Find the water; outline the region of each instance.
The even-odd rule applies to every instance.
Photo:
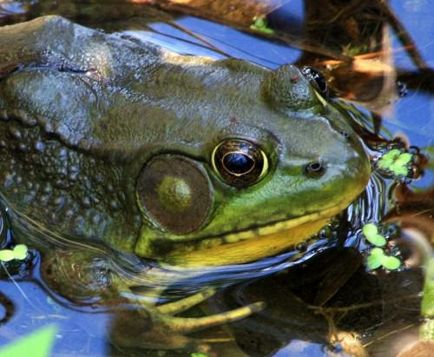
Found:
[[[419,319],[419,296],[423,277],[417,264],[401,271],[369,273],[357,264],[365,258],[351,250],[326,249],[325,238],[334,237],[333,244],[345,237],[345,247],[356,246],[363,251],[360,230],[362,224],[371,221],[378,222],[388,211],[391,218],[397,214],[391,198],[394,192],[404,190],[382,175],[374,175],[366,192],[348,211],[337,226],[350,222],[346,229],[332,229],[332,233],[325,231],[316,244],[245,266],[235,266],[219,271],[201,272],[169,271],[184,277],[175,284],[168,278],[172,291],[166,292],[169,296],[181,296],[187,292],[197,291],[204,284],[228,286],[202,306],[202,312],[192,312],[201,315],[229,310],[247,302],[266,301],[268,305],[266,312],[227,326],[224,330],[205,331],[195,336],[206,338],[220,337],[235,340],[214,345],[208,355],[227,356],[321,356],[330,352],[328,336],[335,326],[339,331],[357,333],[369,353],[374,356],[392,356],[416,336]],[[409,34],[424,63],[411,58],[411,52],[405,50],[395,30],[388,26],[376,51],[383,51],[388,72],[374,73],[375,62],[358,62],[359,68],[335,64],[344,59],[340,57],[361,49],[362,45],[354,43],[354,48],[341,49],[339,32],[314,31],[321,26],[303,27],[303,17],[316,12],[313,4],[305,10],[301,1],[292,1],[272,12],[269,25],[284,29],[287,35],[277,39],[272,36],[257,36],[208,20],[186,15],[165,15],[148,8],[112,3],[94,12],[88,3],[62,2],[62,6],[50,1],[0,1],[0,24],[15,23],[48,13],[59,13],[83,24],[109,31],[121,32],[142,41],[150,41],[180,53],[210,56],[214,58],[238,57],[273,69],[284,63],[313,64],[332,79],[332,89],[345,98],[358,99],[363,107],[373,109],[381,120],[380,127],[366,121],[364,126],[373,131],[380,128],[381,138],[391,139],[398,136],[428,155],[434,153],[434,109],[432,97],[432,35],[434,28],[431,9],[427,0],[390,1],[399,23]],[[4,272],[0,284],[0,300],[5,307],[0,313],[5,315],[0,331],[0,345],[4,345],[43,326],[53,323],[59,327],[53,352],[54,356],[135,356],[141,353],[137,348],[117,349],[107,341],[117,321],[100,306],[73,306],[66,300],[47,289],[38,272],[39,254],[33,250],[32,261],[10,280]],[[408,187],[419,194],[412,205],[408,195],[402,194],[400,218],[406,227],[421,227],[414,214],[424,217],[425,231],[434,231],[429,213],[434,205],[432,189],[434,181],[432,165],[427,164],[421,177],[411,182]],[[393,25],[393,19],[373,10],[361,8],[359,16],[349,16],[343,25],[348,33],[355,32],[355,39],[375,30],[373,23]],[[374,157],[382,150],[379,136],[364,133],[366,141],[371,141],[371,152]],[[327,306],[314,307],[318,289],[326,286]],[[407,96],[398,99],[395,90],[395,79],[407,84]],[[188,351],[146,352],[150,355],[189,355],[194,349]],[[337,344],[332,353],[341,354],[345,343]],[[294,265],[286,274],[270,274]],[[353,272],[352,278],[347,281],[343,271]],[[4,242],[12,239],[3,228]],[[157,283],[161,284],[162,275],[156,274]],[[327,307],[355,307],[331,310]],[[286,44],[296,37],[293,46]],[[311,47],[318,51],[302,51]],[[324,53],[334,55],[325,58]],[[137,323],[136,329],[144,327]]]

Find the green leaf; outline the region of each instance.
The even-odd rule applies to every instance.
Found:
[[[193,352],[195,353],[191,353],[190,356],[191,357],[208,357],[208,355],[204,353],[198,352]]]
[[[367,263],[368,269],[373,270],[378,268],[381,267],[384,256],[384,251],[380,248],[375,248],[371,250],[370,254],[367,259]]]
[[[274,30],[270,28],[266,27],[262,28],[260,28],[259,31],[267,34],[274,34]]]
[[[421,313],[425,320],[429,319],[433,321],[427,327],[433,327],[433,328],[429,334],[434,339],[434,320],[432,320],[434,317],[434,256],[426,261],[425,279],[422,298],[421,307]],[[428,333],[428,331],[425,332]]]
[[[388,169],[393,162],[393,160],[388,160],[380,159],[378,163],[378,167],[381,169],[385,170]]]
[[[397,164],[404,165],[402,166],[406,165],[412,160],[413,156],[412,154],[408,153],[402,153],[397,159],[395,162]]]
[[[389,167],[392,165],[393,161],[394,160],[390,160],[380,159],[379,163],[378,161],[378,166],[379,168],[384,170],[389,169]]]
[[[365,237],[368,238],[377,234],[378,234],[378,227],[373,223],[368,223],[363,226],[362,231]]]
[[[394,270],[398,269],[401,265],[401,261],[396,257],[392,256],[384,256],[381,262],[384,268],[390,270]]]
[[[57,327],[54,325],[48,325],[30,334],[15,341],[0,349],[0,357],[18,357],[22,356],[41,357],[49,357],[54,343],[55,336],[57,332]]]
[[[384,160],[389,160],[393,161],[397,159],[401,154],[401,151],[398,149],[392,149],[383,155],[381,159]]]
[[[394,175],[399,176],[407,176],[409,171],[407,167],[405,166],[404,166],[393,164],[390,168]]]
[[[260,16],[261,17],[254,18],[254,23],[253,25],[257,28],[262,28],[267,26],[267,21],[264,17]]]
[[[269,34],[273,34],[274,32],[274,30],[268,27],[268,21],[264,16],[260,16],[258,17],[254,17],[253,19],[254,23],[250,26],[250,29],[261,32]]]
[[[4,250],[0,250],[0,261],[2,262],[6,262],[10,261],[14,259],[14,254],[12,250],[6,249],[2,249]]]
[[[13,250],[14,258],[18,260],[22,260],[26,259],[28,251],[28,250],[27,246],[23,244],[18,244],[20,245],[16,245]]]
[[[401,154],[400,150],[396,149],[392,149],[392,150],[383,155],[380,159],[378,163],[378,167],[381,169],[390,169],[390,167]]]
[[[380,247],[382,247],[386,245],[386,240],[383,236],[379,234],[377,234],[367,237],[366,238],[369,242],[375,246]]]

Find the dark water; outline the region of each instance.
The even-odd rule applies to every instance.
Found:
[[[275,36],[256,36],[225,25],[180,13],[164,14],[145,6],[132,17],[125,3],[109,2],[104,11],[92,9],[90,2],[12,1],[0,2],[0,24],[11,24],[49,13],[59,13],[87,26],[124,33],[143,41],[150,41],[179,53],[210,56],[214,58],[237,57],[271,68],[287,63],[309,64],[321,69],[331,82],[332,90],[344,97],[358,100],[361,108],[373,109],[375,120],[371,121],[371,113],[363,109],[368,119],[361,133],[370,144],[373,156],[377,155],[385,141],[398,137],[410,145],[416,146],[428,157],[434,153],[434,127],[433,74],[430,69],[434,54],[432,11],[427,0],[390,1],[390,7],[396,18],[360,6],[353,11],[361,11],[336,28],[330,25],[321,31],[321,16],[315,17],[315,5],[311,2],[292,1],[274,10],[269,16],[270,26],[281,31]],[[421,176],[404,186],[422,195],[411,206],[409,196],[403,188],[388,178],[375,174],[365,194],[349,210],[340,223],[350,222],[343,228],[333,228],[334,243],[342,237],[348,238],[342,246],[356,246],[362,253],[344,249],[325,249],[324,238],[303,253],[293,252],[253,264],[249,267],[235,267],[188,280],[174,287],[177,292],[192,291],[204,281],[216,281],[224,285],[235,280],[239,283],[220,290],[217,295],[202,305],[200,314],[225,311],[249,302],[267,301],[267,310],[240,322],[228,325],[224,330],[215,329],[196,336],[230,338],[230,342],[213,344],[209,355],[226,356],[320,356],[329,354],[344,355],[345,343],[331,345],[329,335],[335,331],[357,334],[366,350],[373,356],[393,356],[417,335],[422,275],[418,263],[396,272],[381,271],[370,273],[360,264],[365,257],[360,239],[361,224],[371,221],[378,222],[386,215],[392,218],[398,216],[392,198],[395,191],[401,192],[400,218],[404,227],[420,226],[413,216],[425,216],[423,232],[434,232],[432,221],[434,175],[429,162]],[[0,346],[50,323],[55,323],[59,328],[53,352],[54,356],[71,356],[142,355],[137,349],[119,349],[108,343],[112,316],[99,309],[73,307],[60,297],[48,293],[35,268],[27,266],[11,280],[4,273],[0,282],[1,299],[6,322],[0,326]],[[349,55],[350,49],[343,48],[348,41],[343,29],[361,41],[352,50],[367,54],[375,52],[370,46],[374,40],[383,44],[376,52],[388,52],[387,72],[374,72],[375,63],[362,62],[368,69],[330,65],[331,61],[343,61],[342,54]],[[176,355],[187,356],[196,350],[184,351],[147,351],[146,355],[166,356]],[[317,307],[319,292],[325,285],[327,300],[322,307]],[[396,92],[396,80],[405,85],[407,94],[400,99]],[[403,43],[403,32],[416,42]],[[330,1],[336,6],[341,5],[345,10],[345,1]],[[4,241],[8,241],[7,230],[3,229]],[[38,259],[36,254],[32,263],[37,267]],[[349,271],[352,278],[348,279],[343,271]],[[290,267],[285,273],[272,274]]]

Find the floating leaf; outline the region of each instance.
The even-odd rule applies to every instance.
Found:
[[[363,225],[362,231],[367,240],[373,245],[375,246],[382,247],[386,245],[386,240],[382,235],[378,233],[378,228],[375,224],[371,223],[370,223]]]
[[[373,223],[368,223],[363,226],[362,231],[365,237],[369,237],[378,234],[378,227]]]
[[[375,248],[371,250],[370,254],[367,259],[367,263],[368,269],[373,270],[378,268],[382,266],[382,262],[384,257],[385,257],[384,252],[381,248]]]
[[[259,16],[254,18],[254,23],[253,25],[258,28],[266,27],[267,25],[267,20],[263,16]]]
[[[274,32],[274,30],[268,27],[268,20],[263,16],[253,17],[254,22],[250,27],[250,29],[258,31],[269,34],[273,34]]]
[[[15,246],[13,250],[14,258],[18,260],[22,260],[26,259],[28,251],[28,249],[26,245],[22,244],[19,244]]]
[[[382,247],[386,245],[386,240],[383,236],[379,234],[375,234],[365,238],[369,241],[369,242],[375,246],[380,247]]]
[[[407,176],[409,172],[407,165],[412,161],[413,155],[409,153],[402,153],[397,149],[392,149],[392,150],[383,155],[380,159],[378,163],[378,168],[391,171],[394,175],[399,176]]]
[[[378,167],[382,169],[389,169],[390,167],[394,162],[401,154],[401,152],[397,149],[392,149],[381,157],[378,163]]]
[[[398,149],[392,149],[382,156],[381,160],[389,160],[393,161],[397,159],[401,154],[401,151]]]
[[[401,261],[396,257],[392,256],[384,256],[381,262],[384,268],[390,270],[394,270],[398,269],[401,265]]]
[[[408,153],[403,153],[396,159],[395,163],[401,165],[406,165],[412,160],[413,156],[412,154]]]
[[[0,357],[16,357],[20,356],[43,357],[49,357],[52,348],[54,343],[55,335],[57,331],[57,327],[53,325],[49,325],[38,330],[34,332],[27,336],[21,338],[0,349]]]
[[[378,167],[381,169],[385,170],[389,169],[390,165],[394,162],[391,160],[390,161],[381,159],[380,160],[378,163]]]
[[[391,165],[389,169],[391,171],[397,176],[407,176],[409,171],[407,167],[406,166],[398,165],[394,163],[394,164]]]
[[[14,259],[14,254],[12,250],[6,249],[2,249],[4,250],[0,250],[0,261],[2,262],[6,262],[10,261]]]

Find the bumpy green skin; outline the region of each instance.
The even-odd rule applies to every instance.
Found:
[[[352,200],[363,190],[370,173],[369,161],[358,139],[335,103],[319,100],[313,88],[295,67],[288,65],[272,71],[235,59],[214,61],[208,58],[176,55],[154,46],[84,28],[59,17],[51,16],[0,29],[0,189],[11,208],[52,231],[84,241],[101,240],[114,249],[163,260],[165,251],[176,250],[177,244],[254,228],[323,210]],[[186,157],[208,178],[210,206],[205,220],[198,228],[185,234],[174,234],[160,225],[138,201],[136,186],[142,168],[153,158],[164,153]],[[214,171],[210,162],[211,152],[225,138],[244,138],[257,143],[269,158],[270,171],[259,183],[243,189],[230,186]],[[307,177],[304,171],[305,164],[320,159],[326,164],[327,170],[322,177]]]

